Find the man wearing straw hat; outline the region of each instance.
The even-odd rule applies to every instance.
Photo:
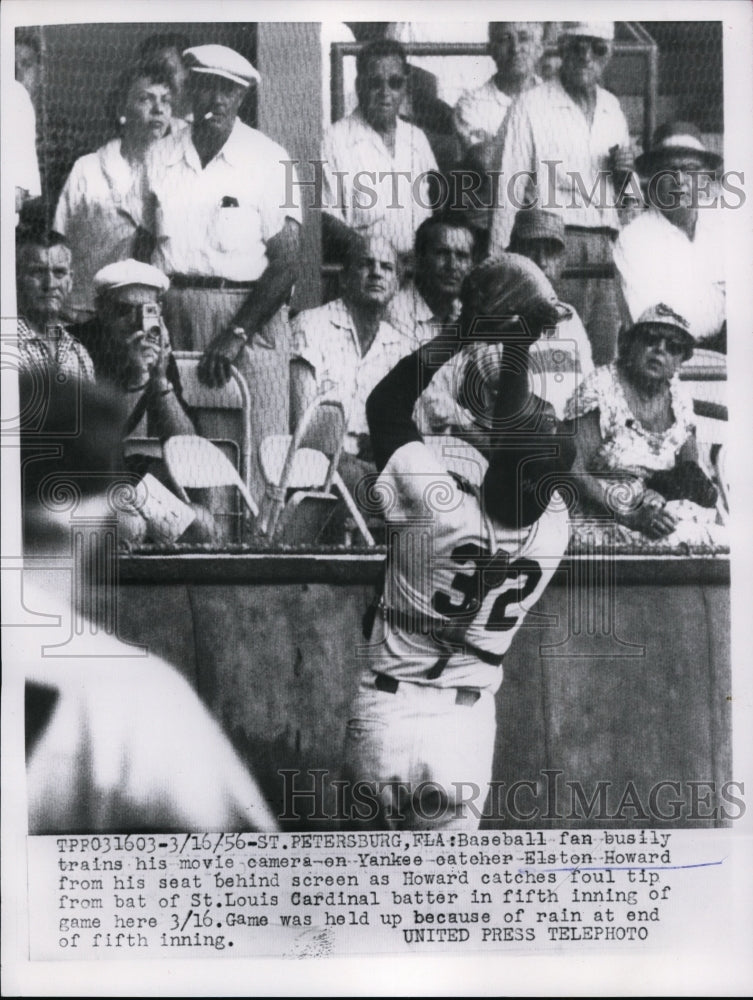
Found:
[[[718,213],[711,197],[711,176],[721,167],[722,157],[706,149],[699,130],[691,123],[671,122],[658,128],[651,148],[636,159],[636,167],[645,182],[649,208],[630,223],[621,233],[615,246],[614,257],[627,307],[634,321],[650,304],[664,300],[688,319],[692,336],[706,346],[718,346],[725,317],[724,251]]]

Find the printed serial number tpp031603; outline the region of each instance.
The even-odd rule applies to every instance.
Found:
[[[158,850],[178,855],[193,851],[214,853],[252,848],[266,849],[278,846],[280,835],[221,833],[192,833],[176,835],[150,835],[132,834],[79,837],[56,837],[57,850],[62,854],[93,853],[100,855],[119,852],[132,853],[150,853]]]

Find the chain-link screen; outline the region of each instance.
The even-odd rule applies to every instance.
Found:
[[[552,427],[562,428],[576,462],[560,482],[573,516],[572,547],[587,552],[595,536],[628,551],[723,551],[726,545],[726,321],[720,243],[725,209],[741,196],[723,175],[722,38],[717,22],[205,23],[69,24],[16,29],[16,74],[35,118],[38,183],[28,174],[16,181],[20,366],[105,383],[125,400],[124,466],[147,487],[149,515],[128,540],[131,547],[177,545],[215,549],[370,548],[386,540],[377,476],[395,450],[418,437],[462,441],[492,467],[505,325],[513,315],[532,327],[541,298],[557,299],[557,318],[541,324],[528,354],[529,386]],[[528,294],[463,298],[471,270],[510,251],[537,269]],[[367,401],[398,364],[439,335],[445,338],[446,362],[400,384],[405,412],[389,421]],[[457,347],[480,317],[493,322],[473,344]]]

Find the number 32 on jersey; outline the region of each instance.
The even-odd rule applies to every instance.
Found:
[[[511,562],[508,552],[500,550],[493,557],[487,548],[473,543],[466,543],[455,548],[451,555],[452,562],[462,567],[454,575],[451,582],[452,595],[437,589],[432,598],[432,609],[456,625],[474,626],[474,631],[508,632],[521,622],[527,611],[518,606],[534,592],[542,579],[542,569],[539,563],[529,558],[518,558]],[[490,605],[486,598],[493,592],[497,592]],[[484,620],[477,617],[483,607]]]

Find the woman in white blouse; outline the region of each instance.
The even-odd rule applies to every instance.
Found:
[[[66,236],[73,255],[73,289],[70,305],[81,320],[94,312],[93,276],[105,265],[140,255],[139,244],[144,232],[140,229],[143,169],[148,149],[172,129],[186,126],[172,119],[173,84],[169,66],[159,59],[134,64],[125,71],[113,92],[110,103],[110,117],[119,134],[94,152],[79,158],[75,163],[61,193],[53,227]]]

